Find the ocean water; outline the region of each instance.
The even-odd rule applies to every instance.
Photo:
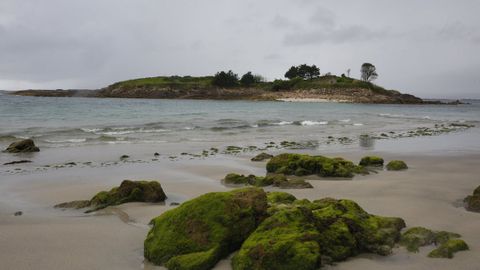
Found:
[[[88,145],[179,143],[183,145],[193,142],[203,142],[212,144],[259,143],[288,140],[301,141],[315,141],[321,144],[328,136],[345,137],[354,140],[362,135],[378,136],[383,133],[395,134],[406,133],[421,127],[432,127],[436,125],[467,124],[478,126],[480,119],[480,102],[471,100],[469,105],[450,106],[441,105],[393,105],[314,103],[231,101],[169,100],[135,99],[52,98],[0,95],[0,144],[3,146],[19,138],[33,138],[41,148],[72,147]]]

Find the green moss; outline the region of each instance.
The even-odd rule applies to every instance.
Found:
[[[321,156],[315,156],[284,153],[286,154],[281,154],[274,157],[267,163],[267,171],[270,173],[276,173],[281,174],[302,176],[315,174],[326,177],[351,177],[360,169],[350,161],[342,159],[334,158],[334,159]]]
[[[359,164],[361,166],[383,166],[384,162],[383,158],[376,156],[366,156],[362,158]]]
[[[256,188],[246,188],[225,192],[209,193],[188,201],[152,220],[153,227],[149,232],[144,243],[144,254],[146,258],[156,264],[164,264],[171,269],[210,269],[219,260],[238,248],[264,218],[267,208],[267,199],[264,191]]]
[[[317,269],[320,265],[320,247],[316,240],[319,235],[314,225],[311,212],[305,211],[300,208],[295,207],[293,208],[285,208],[275,213],[264,221],[249,237],[243,244],[238,253],[233,257],[232,264],[234,270],[267,269],[298,269],[302,270]]]
[[[269,154],[265,153],[261,153],[251,159],[251,161],[256,161],[254,162],[262,161],[272,158],[273,156]]]
[[[478,212],[480,212],[480,186],[474,190],[473,195],[467,196],[464,200],[465,204],[465,208],[469,211]]]
[[[451,239],[443,243],[437,248],[432,251],[428,254],[428,257],[435,258],[453,258],[454,254],[455,253],[459,251],[464,251],[469,249],[468,245],[462,240],[460,239]]]
[[[408,251],[413,252],[418,252],[420,247],[432,244],[435,240],[435,233],[432,231],[423,227],[414,227],[409,229],[404,233],[402,234],[400,242],[401,245],[406,247]]]
[[[268,192],[267,195],[267,199],[269,204],[279,204],[277,203],[289,204],[296,200],[296,197],[291,194],[284,192]]]
[[[298,189],[313,188],[313,186],[309,183],[303,179],[291,179],[289,180],[280,182],[276,182],[276,186],[282,189]]]
[[[386,166],[387,170],[392,170],[396,171],[399,170],[403,170],[408,169],[408,168],[407,164],[403,161],[399,160],[392,160],[394,161],[390,161]]]
[[[119,187],[115,187],[108,191],[102,191],[93,196],[91,200],[87,201],[76,201],[59,204],[54,207],[61,208],[83,208],[90,207],[91,209],[85,212],[89,212],[95,211],[109,206],[122,204],[129,202],[162,202],[167,198],[160,184],[156,181],[139,181],[123,180]]]
[[[234,173],[230,173],[225,176],[224,181],[225,184],[233,184],[237,185],[241,184],[246,185],[249,183],[249,178],[243,175],[236,174]]]

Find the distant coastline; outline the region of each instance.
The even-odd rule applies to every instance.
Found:
[[[115,83],[105,88],[93,90],[65,90],[61,89],[51,90],[24,90],[11,92],[12,95],[49,97],[81,97],[104,98],[135,98],[158,99],[192,99],[215,100],[247,100],[270,101],[307,102],[332,102],[355,103],[396,104],[461,104],[461,101],[448,102],[425,100],[409,94],[404,94],[395,90],[388,90],[374,84],[350,78],[331,75],[327,75],[308,80],[277,80],[273,82],[257,82],[247,87],[239,85],[234,87],[220,87],[212,84],[213,77],[192,77],[188,76],[156,77],[130,80]]]

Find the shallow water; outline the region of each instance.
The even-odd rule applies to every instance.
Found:
[[[475,125],[480,119],[480,102],[475,102],[470,105],[450,106],[426,105],[393,105],[314,103],[227,101],[170,100],[132,99],[59,98],[25,97],[18,96],[0,95],[0,147],[18,138],[33,138],[41,148],[50,147],[72,147],[86,145],[145,143],[149,144],[203,142],[215,144],[220,143],[239,142],[262,143],[268,141],[295,140],[317,141],[327,136],[345,136],[355,138],[362,134],[371,134],[385,132],[400,132],[422,127],[430,127],[436,124],[449,123],[470,123]]]

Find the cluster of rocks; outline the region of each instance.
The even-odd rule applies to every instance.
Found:
[[[366,167],[370,167],[383,168],[384,163],[384,159],[380,157],[376,156],[364,156],[359,163],[360,166]],[[395,171],[408,169],[407,165],[404,161],[400,160],[393,160],[389,162],[388,162],[386,166],[386,169],[391,171]]]
[[[452,258],[454,252],[469,249],[458,234],[446,232],[435,232],[425,229],[430,235],[419,234],[419,228],[412,228],[402,235],[401,230],[406,226],[403,219],[395,217],[385,217],[369,214],[353,201],[328,198],[311,201],[305,199],[299,200],[289,193],[281,192],[265,192],[259,188],[250,187],[226,192],[208,193],[186,202],[150,221],[152,226],[144,243],[144,256],[155,264],[164,266],[170,269],[211,269],[221,259],[236,251],[231,261],[233,270],[254,269],[317,269],[323,265],[337,262],[362,253],[373,253],[384,256],[391,254],[394,247],[399,244],[405,246],[412,251],[421,246],[435,244],[439,246],[428,256]]]

